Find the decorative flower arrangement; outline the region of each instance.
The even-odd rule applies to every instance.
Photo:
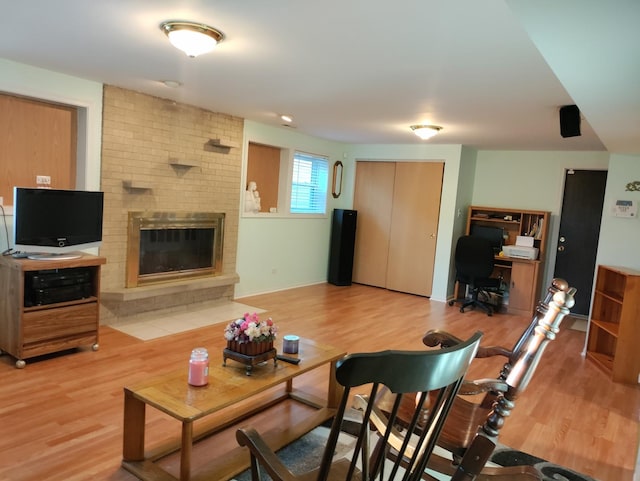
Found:
[[[224,336],[227,341],[233,341],[241,343],[260,342],[273,341],[277,334],[277,327],[271,318],[261,321],[256,313],[251,314],[245,313],[244,317],[230,322],[226,327],[224,332]]]

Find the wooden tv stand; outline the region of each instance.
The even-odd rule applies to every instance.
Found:
[[[91,346],[94,351],[98,349],[99,310],[100,302],[100,266],[106,262],[106,258],[82,253],[77,259],[42,260],[15,259],[10,256],[0,256],[0,354],[5,352],[16,358],[16,368],[23,368],[26,364],[25,359],[87,345]],[[34,289],[30,283],[34,275],[43,278],[60,274],[51,281],[55,286],[48,291],[44,289]],[[73,280],[66,280],[73,273],[78,273],[83,277],[82,297],[78,298]]]

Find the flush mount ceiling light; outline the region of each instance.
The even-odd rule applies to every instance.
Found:
[[[180,21],[165,21],[160,26],[161,30],[166,34],[172,44],[177,48],[183,51],[190,57],[194,57],[212,51],[219,42],[223,40],[224,34],[216,29],[206,25],[192,22]]]
[[[421,125],[414,125],[410,126],[411,130],[419,137],[424,140],[428,139],[436,135],[443,127],[432,125],[425,125],[419,124]]]
[[[172,88],[178,88],[183,85],[181,83],[181,82],[173,80],[162,80],[164,81],[160,81],[167,87]]]

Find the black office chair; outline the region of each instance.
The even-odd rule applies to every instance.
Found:
[[[450,306],[457,302],[461,302],[460,312],[464,312],[467,307],[478,307],[485,311],[490,317],[493,313],[493,306],[482,300],[480,296],[488,300],[490,291],[501,295],[500,288],[502,279],[491,277],[494,267],[494,250],[490,241],[481,237],[468,235],[458,238],[455,253],[456,280],[458,285],[463,284],[467,285],[471,296],[449,301]]]

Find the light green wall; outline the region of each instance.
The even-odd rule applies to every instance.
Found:
[[[273,127],[248,121],[245,124],[245,146],[251,141],[293,150],[297,149],[329,156],[331,161],[340,160],[344,163],[343,193],[337,201],[329,196],[328,215],[335,208],[352,208],[355,179],[355,164],[356,160],[428,161],[445,162],[441,208],[437,242],[432,299],[445,301],[452,288],[450,269],[454,237],[460,168],[461,146],[420,144],[414,145],[350,145],[319,140],[285,128]],[[268,214],[262,214],[256,217],[240,217],[237,271],[241,278],[236,287],[236,297],[322,282],[326,282],[331,224],[330,215],[323,219],[294,219]],[[246,183],[243,179],[239,188]]]
[[[565,171],[570,168],[588,170],[607,170],[609,163],[609,152],[505,151],[478,151],[472,201],[473,205],[478,205],[550,211],[551,217],[547,240],[548,244],[547,254],[542,283],[544,287],[552,280],[555,261],[555,246],[557,242],[559,226],[559,217],[562,205]]]
[[[455,220],[452,244],[455,245],[458,238],[466,233],[466,224],[468,207],[473,204],[473,189],[478,153],[475,149],[463,148],[461,159],[461,166],[457,189],[457,193],[455,211]],[[449,260],[449,280],[447,293],[450,298],[453,293],[453,287],[455,283],[455,261],[454,256],[455,248],[454,246]]]
[[[615,217],[611,215],[611,206],[618,200],[633,200],[640,204],[640,191],[626,191],[625,187],[629,182],[640,181],[640,155],[630,155],[612,154],[611,156],[606,188],[603,213],[597,258],[597,264],[602,264],[616,266],[623,266],[640,270],[640,222],[637,217],[633,219]]]
[[[243,154],[244,174],[238,189],[244,190],[246,183],[246,159],[248,142],[256,142],[287,149],[291,157],[295,149],[329,157],[331,167],[336,160],[341,160],[344,166],[342,196],[335,200],[329,192],[327,204],[327,215],[323,217],[292,218],[283,213],[275,214],[264,213],[245,217],[241,215],[239,223],[237,262],[237,270],[241,281],[236,285],[235,294],[237,298],[252,294],[268,292],[317,283],[326,282],[327,277],[331,215],[334,208],[352,208],[353,171],[346,157],[346,146],[340,143],[326,141],[302,134],[287,128],[277,127],[246,121]]]
[[[579,169],[599,169],[606,170],[608,166],[609,154],[605,152],[507,151],[478,151],[473,191],[473,204],[478,205],[485,205],[537,210],[548,210],[555,214],[560,211],[565,171],[570,168]]]

